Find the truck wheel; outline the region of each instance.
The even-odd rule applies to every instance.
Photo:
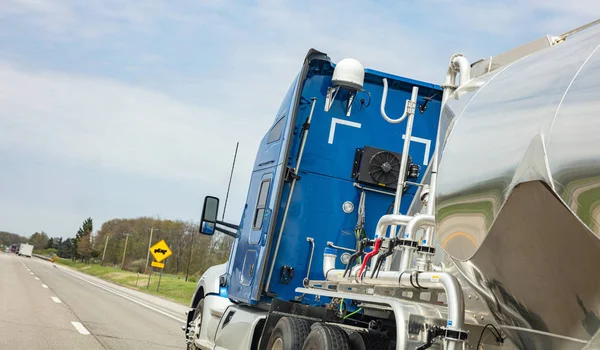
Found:
[[[191,322],[195,325],[192,328],[193,332],[190,338],[190,342],[188,345],[188,350],[195,350],[199,349],[195,344],[195,340],[199,339],[200,334],[200,330],[202,322],[203,309],[204,301],[203,297],[198,303],[194,311],[194,314]]]
[[[349,339],[348,334],[338,326],[322,324],[315,324],[305,342],[301,350],[350,350]]]
[[[301,350],[304,342],[310,330],[310,323],[303,319],[288,317],[282,317],[276,325],[269,339],[267,347],[268,350]]]

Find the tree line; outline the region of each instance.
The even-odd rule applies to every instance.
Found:
[[[13,244],[27,243],[28,242],[28,238],[20,236],[20,235],[13,233],[4,231],[0,231],[0,245],[5,246],[7,246]]]
[[[186,274],[189,264],[189,274],[198,276],[211,266],[227,261],[233,240],[229,237],[222,235],[205,236],[198,232],[198,224],[191,222],[164,220],[146,217],[131,219],[115,219],[105,222],[93,238],[91,248],[98,253],[98,258],[105,264],[119,266],[123,263],[125,268],[133,271],[144,272],[145,270],[149,247],[162,240],[166,242],[173,253],[165,262],[164,273],[181,274]],[[149,264],[153,259],[152,255],[149,256]],[[126,257],[123,262],[124,252]]]
[[[89,218],[85,219],[73,238],[50,237],[44,232],[36,232],[27,239],[18,235],[0,231],[0,244],[7,245],[27,242],[33,245],[35,250],[51,255],[89,263],[98,263],[111,266],[122,267],[127,270],[144,273],[146,269],[146,263],[149,245],[153,245],[164,239],[173,253],[165,262],[164,273],[185,275],[189,268],[189,275],[198,278],[208,267],[225,262],[229,255],[233,241],[232,238],[218,233],[208,236],[200,234],[196,223],[177,220],[165,220],[148,217],[140,217],[131,219],[114,219],[104,222],[100,228],[94,233],[93,219]],[[150,254],[148,265],[152,262],[153,258]]]

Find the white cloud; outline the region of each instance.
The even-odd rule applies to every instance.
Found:
[[[81,163],[91,163],[118,171],[139,173],[178,180],[195,181],[209,169],[216,176],[228,174],[228,167],[219,167],[230,155],[221,153],[221,149],[231,149],[232,140],[241,140],[243,144],[254,146],[258,143],[256,135],[250,135],[243,131],[248,123],[243,116],[232,115],[228,111],[204,108],[183,103],[163,94],[104,79],[40,71],[32,73],[3,63],[0,67],[0,80],[10,84],[0,84],[0,134],[2,149],[23,151],[33,154],[47,154],[54,157],[66,157]],[[249,167],[253,160],[243,159],[243,167]],[[205,184],[211,184],[211,179],[205,179]]]

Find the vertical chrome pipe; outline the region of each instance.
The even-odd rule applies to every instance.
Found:
[[[405,137],[401,159],[400,169],[394,203],[393,214],[400,214],[400,209],[402,196],[406,177],[408,159],[414,119],[415,109],[416,106],[419,88],[414,86],[412,90],[411,100],[406,103],[411,105],[408,107],[407,118],[407,124],[405,133]],[[390,237],[392,238],[396,237],[397,226],[392,226],[390,232]],[[385,270],[389,270],[390,258],[386,264]]]

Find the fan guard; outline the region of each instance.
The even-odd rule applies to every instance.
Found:
[[[381,151],[372,156],[369,165],[369,173],[373,180],[380,184],[389,185],[397,183],[399,177],[400,167],[400,160],[393,153],[386,151]]]

